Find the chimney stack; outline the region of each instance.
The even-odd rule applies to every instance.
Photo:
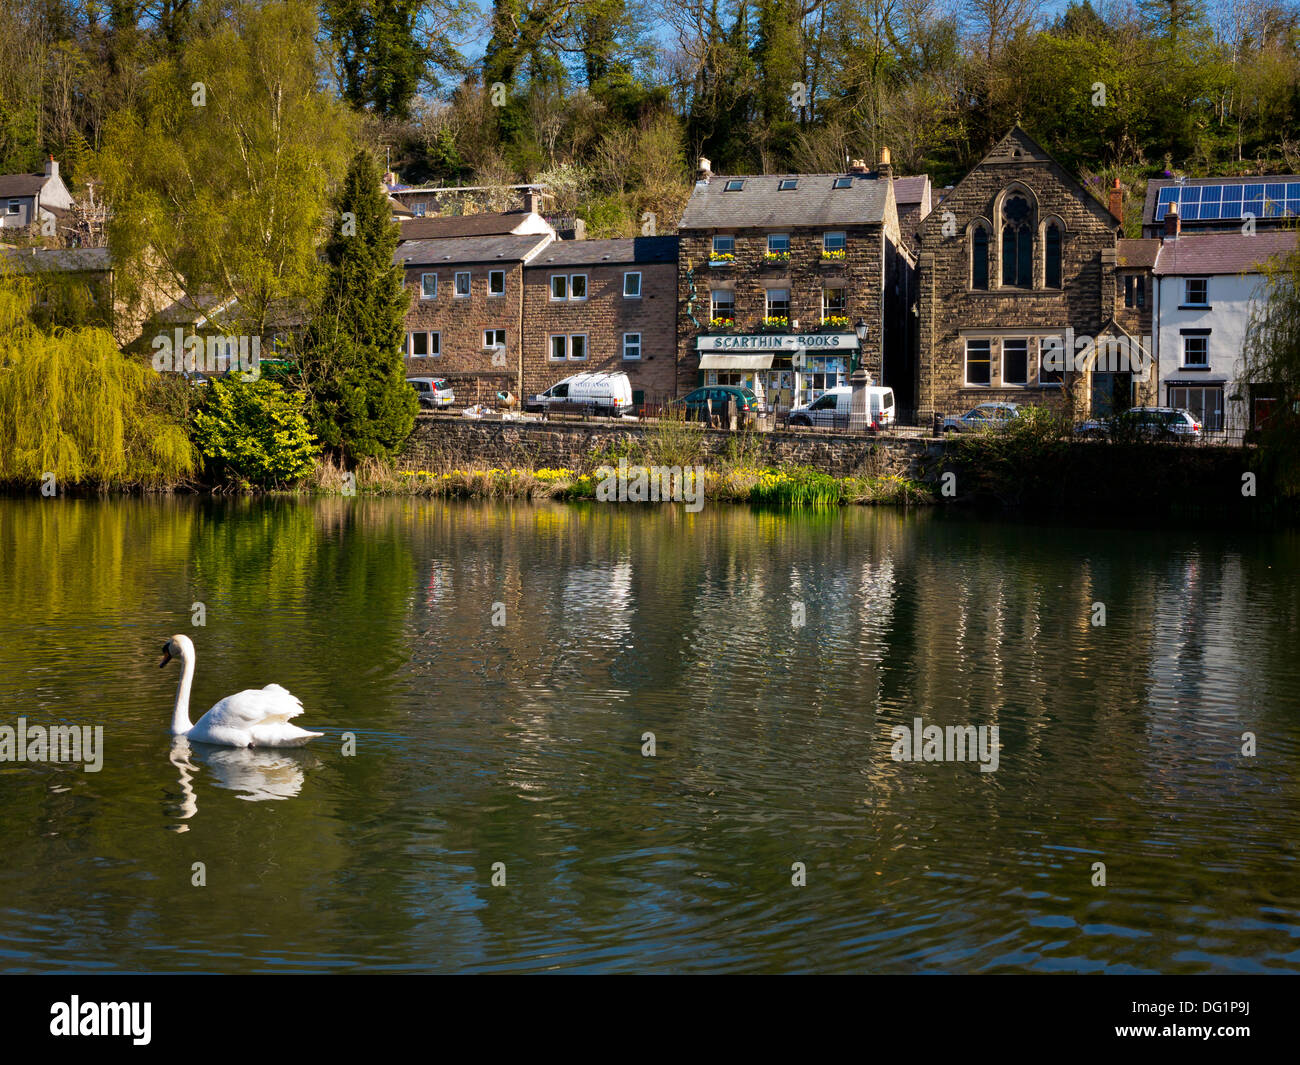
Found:
[[[1116,177],[1109,192],[1109,211],[1118,221],[1123,222],[1123,192],[1120,185],[1120,179]]]
[[[59,175],[59,163],[50,155],[45,168],[45,173],[47,177],[53,177],[57,178]]]
[[[1179,237],[1181,229],[1181,222],[1176,201],[1169,205],[1168,212],[1164,220],[1163,239],[1168,240],[1175,240]]]
[[[698,160],[697,171],[697,180],[707,184],[711,179],[713,175],[711,168],[711,161],[706,157],[701,156]]]
[[[870,172],[863,159],[860,158],[852,160],[848,172],[854,175],[865,175]]]
[[[530,187],[525,190],[524,197],[524,210],[531,213],[537,214],[541,214],[541,193],[534,187]]]
[[[890,150],[887,146],[881,148],[880,159],[880,176],[888,179],[892,179],[893,173]]]

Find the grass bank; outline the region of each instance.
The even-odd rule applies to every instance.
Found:
[[[401,469],[391,464],[367,461],[350,474],[329,462],[320,462],[304,489],[313,494],[362,494],[378,496],[419,496],[474,499],[575,501],[609,498],[600,491],[611,475],[603,470],[616,470],[620,458],[627,460],[628,473],[634,477],[639,466],[663,465],[597,453],[581,468],[499,468],[469,465],[437,469]],[[702,498],[709,501],[781,506],[918,505],[934,501],[927,485],[896,476],[863,474],[838,478],[806,466],[782,468],[739,464],[712,466],[706,463],[680,462],[672,464],[680,468],[702,467]],[[694,499],[696,489],[692,486],[687,493]]]

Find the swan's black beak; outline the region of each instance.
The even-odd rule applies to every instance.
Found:
[[[163,646],[163,657],[159,664],[159,668],[165,667],[171,659],[172,655],[170,649],[170,644]]]

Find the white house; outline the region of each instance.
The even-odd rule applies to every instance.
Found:
[[[74,201],[59,174],[59,164],[51,157],[46,164],[44,173],[0,175],[0,229],[23,228],[34,224],[39,225],[48,217],[57,227]]]
[[[1243,372],[1243,344],[1253,307],[1265,292],[1263,264],[1275,256],[1285,256],[1296,249],[1297,233],[1293,230],[1181,234],[1176,213],[1172,213],[1153,269],[1154,301],[1153,311],[1155,355],[1159,369],[1159,404],[1190,410],[1207,431],[1240,431],[1254,427],[1271,402],[1266,389],[1252,389],[1238,382]]]

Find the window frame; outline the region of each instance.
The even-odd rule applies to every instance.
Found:
[[[625,271],[623,275],[623,299],[638,299],[642,298],[642,271]],[[636,290],[633,294],[628,291],[628,287],[629,279],[636,277]]]
[[[712,253],[717,254],[735,254],[735,235],[731,234],[715,234],[712,238],[711,249]],[[719,247],[719,241],[728,243],[726,247]]]
[[[964,387],[975,388],[991,388],[994,376],[994,358],[991,338],[977,338],[967,337],[964,344],[963,375]],[[972,381],[970,375],[972,345],[984,345],[985,358],[974,360],[978,363],[983,363],[987,365],[987,381]]]
[[[790,235],[787,233],[768,233],[766,243],[766,250],[768,254],[790,254]],[[779,242],[784,241],[784,247],[778,246],[774,246],[773,241]]]
[[[405,357],[409,359],[416,358],[440,358],[442,354],[441,349],[441,332],[437,330],[415,330],[407,333]],[[416,336],[424,338],[425,353],[418,353],[414,351]]]
[[[764,290],[764,300],[765,318],[780,317],[790,318],[792,306],[792,291],[788,288],[773,288]],[[782,314],[772,314],[772,295],[775,291],[785,293],[784,301],[786,309]]]
[[[472,295],[472,271],[456,271],[454,281],[454,296],[457,298],[470,298]],[[465,290],[461,292],[461,279],[465,278]]]
[[[588,333],[576,333],[568,335],[569,354],[568,355],[569,361],[588,361],[590,354],[588,339]],[[577,356],[573,354],[573,347],[574,341],[580,338],[582,339],[583,356]]]
[[[420,300],[431,300],[437,298],[438,284],[438,276],[436,272],[422,272],[420,276]],[[428,291],[427,280],[433,278],[432,292]]]
[[[575,302],[588,300],[588,275],[584,273],[569,274],[569,300]],[[582,295],[576,295],[574,282],[581,277],[582,280]]]
[[[1191,370],[1208,370],[1210,366],[1210,354],[1209,345],[1210,333],[1204,332],[1189,333],[1181,335],[1180,369]],[[1202,346],[1204,358],[1202,362],[1192,362],[1189,358],[1189,348],[1192,343],[1196,343]]]
[[[822,251],[827,252],[840,251],[847,252],[847,235],[846,231],[827,231],[823,233],[823,238]],[[832,245],[832,238],[838,238],[838,244]]]
[[[506,271],[503,269],[494,269],[488,271],[488,296],[491,298],[499,298],[506,296]],[[500,279],[500,287],[499,291],[494,291],[493,284],[493,279],[499,277]]]
[[[989,229],[982,221],[974,224],[971,230],[970,247],[970,267],[968,273],[968,286],[971,291],[990,291],[991,237]],[[977,277],[977,263],[982,267],[982,280]],[[982,256],[981,253],[981,241],[982,237]]]
[[[642,357],[642,334],[639,332],[623,332],[622,357],[624,361],[641,361]],[[637,354],[633,355],[629,354],[629,350],[634,347]],[[637,338],[634,343],[629,339],[633,337]]]
[[[482,329],[483,339],[483,350],[508,350],[508,337],[506,329],[497,327],[485,327]],[[501,338],[501,344],[496,343],[496,334],[500,334]],[[491,333],[491,343],[488,339]]]
[[[726,293],[729,297],[730,313],[725,317],[735,318],[735,290],[727,288],[719,288],[715,289],[710,289],[710,320],[724,316],[718,314],[718,303],[715,297],[717,293]]]
[[[556,302],[567,301],[569,297],[568,294],[568,274],[552,274],[550,277],[550,300]],[[556,290],[556,283],[558,280],[561,284],[562,292],[557,295]]]
[[[1184,278],[1183,297],[1182,307],[1201,309],[1206,309],[1210,308],[1209,293],[1209,276]],[[1192,299],[1191,288],[1193,284],[1202,286],[1202,299],[1198,301]]]
[[[1028,388],[1030,384],[1030,366],[1029,355],[1030,337],[1001,337],[999,342],[1000,372],[999,381],[1003,387]],[[1007,369],[1008,344],[1018,344],[1024,344],[1024,372],[1022,380],[1009,380],[1006,375]]]
[[[568,339],[566,334],[555,334],[553,333],[549,335],[549,344],[548,359],[552,362],[566,361],[568,354]],[[556,353],[556,340],[561,341],[560,346],[562,350],[558,356]]]
[[[824,285],[822,286],[821,315],[823,319],[833,316],[840,316],[847,317],[847,298],[848,286],[843,284],[835,285]],[[842,305],[837,311],[833,311],[828,302],[827,294],[833,291],[841,293],[841,301]]]

